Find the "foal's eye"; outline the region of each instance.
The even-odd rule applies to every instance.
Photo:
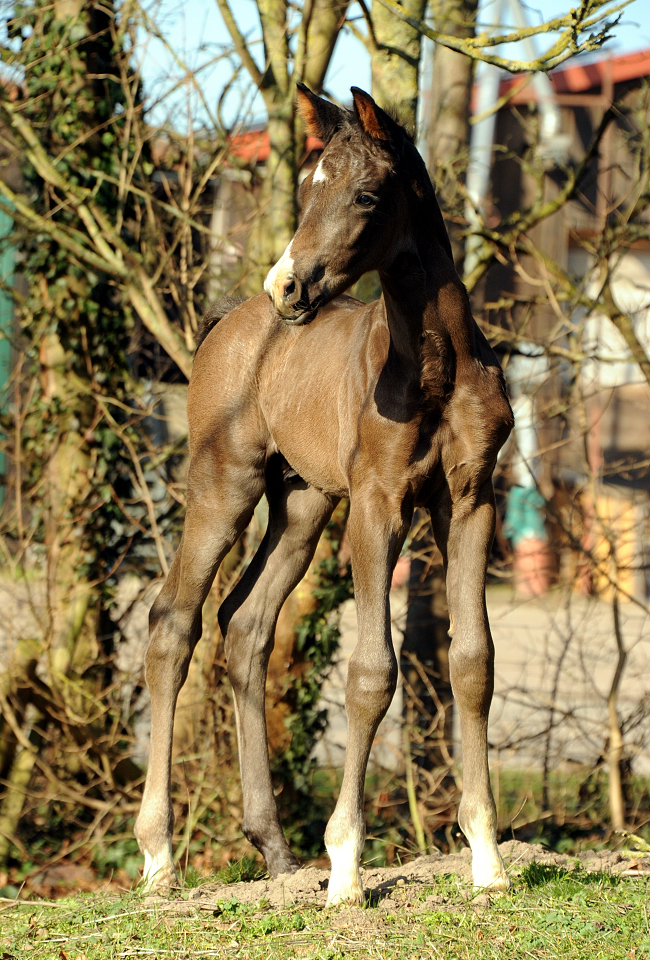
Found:
[[[363,207],[368,207],[372,206],[376,203],[376,199],[372,196],[366,193],[359,195],[356,199],[356,203]]]

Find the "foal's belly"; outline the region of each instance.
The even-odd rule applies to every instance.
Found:
[[[266,416],[267,422],[275,445],[291,466],[306,482],[325,493],[337,496],[345,496],[348,492],[348,485],[339,464],[339,435],[336,405],[325,399],[291,390],[282,400],[272,405]]]

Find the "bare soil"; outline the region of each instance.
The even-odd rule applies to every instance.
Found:
[[[362,870],[365,893],[371,903],[383,910],[393,913],[408,909],[409,913],[463,909],[458,903],[458,893],[478,907],[486,906],[489,901],[486,894],[475,894],[472,889],[471,856],[469,847],[454,855],[433,854],[419,857],[405,865]],[[176,910],[191,911],[198,909],[218,912],[225,901],[236,900],[241,903],[253,905],[263,901],[271,908],[294,906],[323,907],[326,901],[329,871],[306,866],[294,874],[271,879],[225,884],[207,882],[192,892],[187,901],[174,903]],[[650,875],[650,855],[632,856],[615,851],[588,851],[575,855],[564,855],[548,851],[541,846],[512,840],[499,845],[507,869],[513,880],[530,863],[535,862],[569,870],[577,869],[630,876]],[[434,894],[431,889],[443,875],[454,880],[455,895]],[[153,896],[150,901],[160,903],[162,898]]]

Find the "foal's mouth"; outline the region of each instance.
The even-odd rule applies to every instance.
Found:
[[[309,324],[315,317],[318,309],[310,309],[289,317],[281,316],[282,321],[289,325],[296,326]]]
[[[317,297],[310,303],[304,301],[300,301],[295,305],[296,309],[289,315],[284,315],[278,311],[279,317],[288,325],[296,326],[309,324],[315,317],[323,301],[323,297]]]

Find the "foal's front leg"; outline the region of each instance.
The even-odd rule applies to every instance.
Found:
[[[388,595],[392,573],[408,529],[401,511],[401,503],[388,502],[388,498],[363,494],[352,498],[348,525],[358,619],[358,642],[349,664],[346,698],[348,726],[344,777],[338,801],[325,833],[325,843],[332,865],[327,905],[346,902],[363,903],[363,891],[359,863],[365,840],[365,822],[363,810],[364,783],[369,754],[376,731],[390,704],[396,687],[397,665],[391,637]]]
[[[148,768],[141,808],[135,826],[135,835],[145,858],[143,881],[146,890],[168,887],[177,880],[172,855],[172,838],[174,819],[170,791],[173,727],[177,697],[186,678],[192,654],[201,634],[201,611],[219,564],[247,523],[262,492],[262,476],[239,488],[234,477],[220,487],[216,480],[193,496],[187,510],[182,540],[165,583],[150,612],[150,641],[145,656],[146,678],[151,697],[151,738]]]
[[[449,654],[451,684],[460,719],[463,769],[463,792],[458,816],[459,824],[471,847],[474,887],[505,891],[510,885],[497,844],[496,830],[497,816],[489,778],[487,728],[494,683],[494,647],[488,623],[485,599],[485,576],[494,533],[495,512],[492,482],[489,478],[480,487],[452,505],[449,499],[432,507],[431,514],[436,540],[445,560],[448,603],[450,613],[452,641]]]

